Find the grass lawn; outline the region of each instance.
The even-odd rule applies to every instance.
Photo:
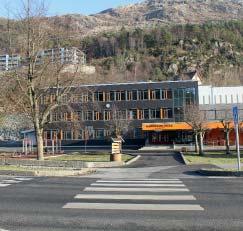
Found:
[[[18,166],[9,166],[3,165],[5,166],[0,166],[0,172],[1,170],[6,171],[29,171],[32,169]]]
[[[184,156],[190,165],[191,164],[236,164],[237,162],[237,157],[236,153],[234,153],[230,155],[226,155],[223,151],[218,151],[220,152],[205,152],[205,155],[203,156],[199,156],[198,154],[194,153],[185,153]],[[241,160],[242,164],[243,162],[243,157]],[[241,157],[242,155],[243,153],[241,153]]]
[[[105,153],[95,154],[88,154],[78,153],[75,153],[71,154],[64,155],[57,157],[48,158],[45,160],[50,160],[67,161],[77,161],[94,162],[110,162],[110,154]],[[123,154],[122,156],[122,160],[125,162],[128,161],[134,157],[130,155]]]

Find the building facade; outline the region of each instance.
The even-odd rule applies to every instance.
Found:
[[[114,136],[111,121],[115,118],[123,122],[123,126],[128,128],[123,133],[123,137],[127,144],[137,144],[141,145],[150,144],[169,145],[174,143],[179,144],[190,144],[194,142],[194,138],[192,129],[185,120],[185,110],[187,106],[193,104],[199,106],[201,112],[208,122],[205,137],[205,144],[212,145],[224,145],[225,141],[224,132],[222,121],[226,121],[231,122],[231,126],[230,143],[233,145],[235,141],[235,136],[232,119],[232,106],[238,106],[240,122],[243,118],[243,87],[226,87],[198,86],[198,81],[186,81],[146,82],[107,84],[81,86],[72,88],[68,95],[63,96],[62,105],[51,113],[48,126],[46,128],[44,136],[44,140],[61,140],[65,143],[77,143],[82,144],[87,141],[91,144],[106,144],[110,143],[111,137]],[[49,94],[41,98],[41,104],[48,104],[53,95]],[[243,145],[243,133],[240,139]],[[116,117],[117,113],[120,117]]]
[[[159,131],[155,130],[147,131],[143,130],[143,124],[150,123],[176,123],[184,120],[184,110],[187,104],[198,104],[198,85],[196,81],[168,81],[166,82],[145,82],[131,83],[109,84],[94,85],[75,87],[71,90],[69,94],[63,97],[63,105],[54,111],[50,116],[48,126],[45,131],[44,139],[48,140],[55,139],[60,139],[64,141],[83,142],[88,139],[90,143],[98,144],[99,143],[110,142],[112,130],[110,126],[110,121],[114,119],[114,113],[119,114],[119,120],[123,120],[129,125],[127,131],[122,134],[127,143],[139,143],[144,145],[147,142],[158,144],[169,144],[173,142],[182,143],[192,142],[192,132],[180,130],[176,131]],[[51,94],[42,97],[42,104],[48,104]],[[65,108],[65,102],[69,102],[69,106]]]
[[[215,121],[215,128],[208,129],[205,135],[205,144],[212,145],[225,145],[225,139],[224,128],[219,124],[224,121],[231,122],[230,127],[231,127],[230,136],[230,145],[235,145],[235,134],[233,120],[233,114],[232,109],[235,105],[238,107],[240,127],[241,127],[240,132],[240,142],[243,146],[243,131],[242,127],[243,115],[243,86],[227,87],[200,86],[199,87],[199,103],[200,109],[208,121]],[[219,125],[216,125],[217,121]]]
[[[59,62],[62,64],[77,64],[81,65],[81,66],[86,64],[86,57],[85,53],[74,47],[70,47],[72,48],[57,48],[45,50],[38,51],[36,63],[41,64],[44,60],[48,59],[52,62]],[[19,68],[22,66],[26,65],[26,61],[25,57],[21,57],[20,55],[11,55],[8,54],[4,55],[0,55],[0,71],[7,71]]]

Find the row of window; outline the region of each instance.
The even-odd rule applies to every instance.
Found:
[[[214,100],[213,104],[225,104],[242,103],[243,101],[243,93],[241,96],[237,94],[238,95],[234,95],[230,94],[232,95],[220,95],[214,96]],[[203,96],[202,99],[202,104],[212,104],[211,100],[211,96],[209,95],[207,96]]]
[[[50,119],[51,122],[62,121],[108,121],[113,119],[120,120],[134,120],[155,119],[166,119],[173,118],[173,112],[172,108],[158,108],[156,109],[138,109],[122,110],[114,111],[116,112],[109,110],[104,110],[103,112],[95,111],[89,111],[67,112],[61,112],[57,113],[57,112],[51,114]]]
[[[52,140],[90,140],[94,139],[97,140],[101,140],[105,138],[110,139],[111,135],[112,137],[111,131],[110,131],[106,129],[93,129],[93,126],[89,129],[71,130],[63,130],[59,131],[53,130],[48,130],[44,132],[44,139],[45,145],[52,145]],[[134,130],[129,130],[127,134],[126,135],[127,138],[137,138],[142,136],[141,131],[141,129],[132,129]]]
[[[111,132],[109,130],[103,129],[95,129],[89,130],[82,129],[78,130],[73,130],[61,131],[59,132],[55,130],[49,130],[44,132],[44,141],[57,140],[80,140],[99,139],[104,139],[105,137],[109,137],[111,136]]]
[[[62,103],[67,103],[71,101],[72,103],[89,102],[101,102],[122,101],[127,101],[148,100],[161,100],[172,99],[172,90],[168,89],[155,89],[153,90],[148,89],[144,90],[140,90],[122,91],[98,92],[93,92],[95,93],[88,92],[81,94],[73,94],[70,98],[66,95],[65,94],[62,98]],[[48,104],[52,102],[56,99],[55,95],[46,95],[42,97],[41,98],[41,104]]]

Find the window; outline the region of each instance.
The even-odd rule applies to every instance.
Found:
[[[115,91],[111,91],[110,94],[110,99],[111,101],[115,101],[117,99],[115,98],[116,92]]]
[[[83,95],[82,93],[81,100],[83,102],[88,102],[89,100],[89,98],[88,93],[84,93]]]
[[[203,96],[203,104],[207,104],[205,102],[205,96]]]
[[[70,131],[63,131],[63,139],[66,140],[71,140],[72,138],[72,132]]]
[[[58,120],[58,113],[52,113],[51,119],[53,122],[57,122]]]
[[[80,121],[84,120],[83,119],[82,113],[83,115],[82,111],[78,111],[76,113],[75,112],[76,120]]]
[[[111,118],[111,111],[106,111],[108,110],[104,111],[104,119],[105,121],[109,121]]]
[[[121,91],[121,100],[124,101],[126,100],[126,92],[125,91]]]
[[[165,99],[172,99],[172,90],[162,90],[162,96],[161,94],[162,97],[160,98]],[[182,96],[179,95],[179,97],[183,97],[183,92],[179,92],[179,94],[182,93]]]
[[[99,112],[95,111],[94,114],[94,120],[93,118],[94,121],[103,120],[103,116],[101,112]]]
[[[150,93],[150,99],[153,100],[157,100],[161,99],[161,93],[160,89],[154,89],[156,90],[151,90]]]
[[[149,109],[144,109],[144,119],[149,119]]]
[[[67,95],[63,95],[61,98],[61,102],[65,104],[68,103],[68,96]]]
[[[173,118],[172,108],[162,108],[161,111],[161,119],[166,119]]]
[[[112,113],[111,117],[116,119],[119,120],[125,120],[126,118],[126,110],[119,110],[115,111],[114,113]]]
[[[180,122],[184,120],[184,113],[183,108],[176,108],[174,109],[174,113],[175,121],[178,122],[179,121]]]
[[[138,96],[137,95],[137,90],[133,90],[132,93],[132,100],[137,100]]]
[[[71,112],[64,112],[63,115],[63,120],[66,121],[72,121],[73,115],[73,113]]]
[[[127,91],[127,100],[130,101],[132,100],[132,91]]]
[[[94,136],[96,136],[93,138],[98,139],[103,139],[104,137],[104,130],[102,129],[99,129],[95,130],[95,132]]]
[[[92,111],[85,111],[84,114],[84,119],[83,117],[84,121],[92,121],[93,117],[92,119],[92,113],[93,115]]]
[[[227,95],[225,95],[225,103],[228,104]]]
[[[105,100],[103,101],[109,102],[110,100],[110,92],[107,92],[103,94],[105,95]]]
[[[160,109],[150,109],[150,118],[153,119],[160,119]]]
[[[122,101],[126,100],[126,95],[125,91],[118,91],[114,92],[115,94],[115,100],[118,101]]]
[[[102,92],[95,92],[94,95],[94,101],[103,102],[104,100],[104,93]]]
[[[138,100],[138,91],[137,90],[133,90],[131,91],[127,91],[127,100],[131,101],[134,100],[132,101]]]
[[[141,90],[139,91],[138,92],[138,100],[148,100],[148,90]]]
[[[71,99],[72,103],[80,103],[81,101],[81,95],[77,94],[72,95],[72,98]]]
[[[128,119],[130,120],[137,119],[137,109],[130,109],[128,112]]]
[[[137,109],[137,119],[139,120],[143,120],[144,118],[144,113],[143,109]]]

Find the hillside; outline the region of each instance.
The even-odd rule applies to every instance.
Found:
[[[97,82],[117,82],[143,80],[172,80],[196,71],[200,72],[204,83],[212,83],[216,85],[243,84],[243,0],[231,0],[227,1],[221,0],[149,0],[140,3],[112,9],[108,9],[95,15],[83,16],[78,14],[52,17],[44,19],[50,34],[49,47],[55,47],[57,40],[60,46],[75,46],[85,51],[90,64],[96,66],[97,71],[91,80]],[[9,42],[14,53],[21,53],[20,45],[24,35],[20,32],[19,21],[10,21],[11,40],[9,40],[8,21],[0,17],[0,47],[1,55],[9,51],[7,49]]]
[[[149,27],[160,24],[164,25],[173,24],[185,24],[189,23],[194,24],[201,24],[208,21],[216,21],[238,19],[243,19],[243,0],[148,0],[143,2],[113,9],[108,9],[96,14],[87,16],[79,15],[80,14],[72,15],[58,16],[49,19],[57,26],[65,28],[81,36],[89,35],[111,30],[116,31],[125,26],[129,28],[136,27]]]

